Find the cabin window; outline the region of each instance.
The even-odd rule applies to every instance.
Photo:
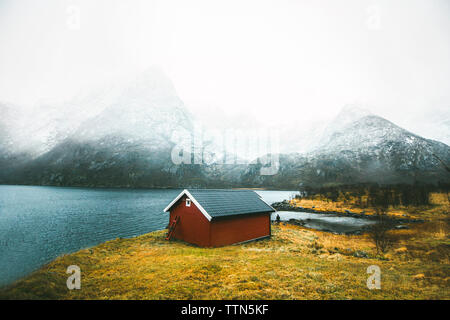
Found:
[[[191,203],[191,200],[187,198],[186,201],[186,206],[189,207],[190,207]]]

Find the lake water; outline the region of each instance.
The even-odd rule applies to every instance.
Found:
[[[165,228],[168,222],[168,215],[162,211],[181,190],[173,189],[100,189],[24,186],[0,186],[0,286],[5,285],[32,272],[60,255],[77,251],[119,237],[131,237]],[[291,191],[257,191],[267,203],[271,203],[288,199],[295,193]]]
[[[304,226],[308,228],[342,234],[353,233],[361,230],[376,223],[375,221],[363,218],[345,217],[339,216],[335,214],[323,214],[302,212],[284,211],[278,211],[272,214],[272,220],[275,220],[277,215],[279,215],[281,221],[288,221],[291,219],[296,219],[302,221]]]

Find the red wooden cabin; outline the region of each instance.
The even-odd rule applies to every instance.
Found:
[[[167,240],[174,239],[181,240],[204,247],[216,247],[265,238],[271,236],[271,225],[270,216],[275,210],[265,202],[261,198],[257,193],[251,190],[220,190],[202,189],[190,190],[185,189],[163,210],[170,213],[169,228],[167,236]]]

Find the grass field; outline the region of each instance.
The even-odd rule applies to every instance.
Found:
[[[374,246],[366,235],[336,235],[288,225],[273,225],[271,239],[220,248],[200,248],[181,242],[164,240],[164,230],[129,239],[116,239],[88,249],[60,257],[29,276],[0,291],[0,298],[5,299],[450,299],[450,272],[449,255],[450,251],[448,205],[440,203],[423,209],[423,216],[429,218],[424,224],[412,224],[409,230],[395,230],[396,245],[383,256],[377,256]],[[67,277],[66,270],[69,265],[78,265],[81,269],[81,290],[68,290],[66,286]],[[381,289],[369,290],[366,285],[368,275],[366,271],[371,264],[381,267]]]
[[[435,192],[436,193],[430,193],[429,198],[430,205],[426,206],[405,207],[401,206],[397,207],[388,207],[387,214],[394,217],[403,218],[408,218],[427,219],[431,220],[438,219],[445,219],[450,212],[450,199],[448,194]],[[376,212],[375,208],[371,207],[362,208],[355,204],[356,199],[348,195],[349,201],[346,203],[339,201],[332,201],[321,195],[317,195],[310,199],[306,198],[290,200],[291,205],[306,208],[312,208],[316,211],[321,211],[325,212],[332,211],[345,213],[345,210],[350,210],[354,213],[363,213],[367,215],[375,214]]]

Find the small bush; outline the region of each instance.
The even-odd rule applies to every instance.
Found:
[[[369,236],[375,245],[376,246],[377,254],[384,253],[388,251],[394,244],[395,240],[391,233],[392,224],[384,211],[378,211],[376,218],[376,222],[369,230]]]

